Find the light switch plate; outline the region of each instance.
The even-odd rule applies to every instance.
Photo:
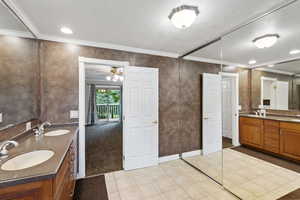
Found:
[[[4,114],[0,113],[0,123],[4,122],[3,121],[3,115]]]
[[[30,130],[31,128],[31,122],[27,122],[26,125],[26,131]]]
[[[240,105],[238,105],[238,110],[241,111],[242,110],[242,106]]]
[[[79,118],[79,115],[78,110],[71,110],[70,113],[70,119],[75,119]]]

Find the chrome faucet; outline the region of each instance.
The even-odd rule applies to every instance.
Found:
[[[5,141],[1,143],[0,148],[0,157],[5,157],[9,154],[8,153],[7,147],[11,144],[15,147],[18,146],[18,142],[11,140],[7,140],[9,141]]]
[[[49,122],[45,122],[41,124],[38,128],[39,129],[34,129],[34,132],[36,136],[40,136],[44,134],[45,126],[51,126],[51,123]]]

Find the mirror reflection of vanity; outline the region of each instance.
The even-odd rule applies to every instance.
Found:
[[[292,60],[281,63],[273,64],[272,65],[259,67],[251,70],[252,98],[252,108],[255,109],[281,110],[283,111],[294,110],[300,110],[300,77],[298,74],[300,70],[296,69],[299,67],[300,63],[298,60]]]

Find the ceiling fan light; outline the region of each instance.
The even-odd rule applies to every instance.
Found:
[[[256,47],[261,49],[264,48],[268,48],[274,45],[277,41],[280,36],[277,34],[268,34],[263,36],[262,36],[254,39],[253,42],[254,43]]]
[[[198,7],[195,6],[183,5],[173,9],[168,17],[175,27],[180,28],[178,29],[183,29],[187,28],[192,25],[196,18],[199,13]]]

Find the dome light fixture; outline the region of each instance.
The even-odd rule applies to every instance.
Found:
[[[62,33],[67,34],[73,34],[73,32],[70,28],[63,26],[64,27],[60,27],[62,28],[60,29]]]
[[[254,43],[256,47],[261,49],[264,48],[268,48],[272,46],[276,43],[280,36],[277,34],[267,34],[262,36],[261,36],[254,39],[253,42]]]
[[[255,60],[251,60],[247,63],[251,65],[256,64],[257,61]]]
[[[199,13],[198,7],[196,6],[184,5],[182,5],[173,9],[172,10],[168,17],[175,27],[180,28],[178,29],[183,29],[187,28],[192,25],[196,18]]]

